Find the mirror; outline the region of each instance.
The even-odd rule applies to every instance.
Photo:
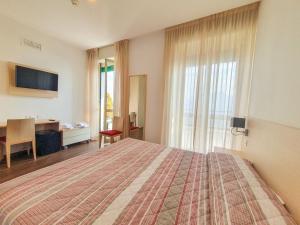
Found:
[[[147,80],[147,76],[145,75],[134,75],[129,77],[130,79],[129,105],[129,137],[136,139],[144,140],[144,135],[146,120],[146,94]]]

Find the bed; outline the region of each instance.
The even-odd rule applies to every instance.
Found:
[[[247,162],[231,155],[212,153],[207,155],[169,148],[156,144],[130,139],[126,139],[102,149],[95,153],[88,153],[45,168],[7,182],[0,185],[0,224],[99,224],[103,225],[132,224],[183,224],[197,224],[201,225],[220,224],[295,225],[292,218]],[[271,206],[272,210],[268,211]]]

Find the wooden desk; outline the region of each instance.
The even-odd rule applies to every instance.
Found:
[[[45,119],[43,120],[36,120],[35,123],[36,131],[38,131],[50,129],[59,131],[59,121],[57,120],[53,120],[55,121]],[[6,130],[6,126],[7,122],[0,122],[0,137],[2,136],[5,136],[5,133],[2,135],[1,131]]]
[[[59,121],[57,120],[52,121],[45,119],[41,120],[36,120],[35,123],[35,127],[36,131],[49,130],[54,130],[59,131]],[[0,137],[6,136],[6,123],[8,122],[0,122]],[[24,150],[24,147],[28,145],[26,144],[22,144],[14,146],[13,145],[12,152],[12,153]]]
[[[41,120],[36,120],[35,123],[37,125],[54,124],[59,124],[59,121],[57,120],[53,120],[43,119]],[[0,122],[0,128],[6,128],[7,121],[3,122]]]

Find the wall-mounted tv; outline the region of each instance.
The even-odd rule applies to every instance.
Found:
[[[43,90],[58,91],[58,74],[51,73],[34,69],[16,65],[15,75],[16,87],[26,88]]]

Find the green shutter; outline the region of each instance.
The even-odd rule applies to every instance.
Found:
[[[107,67],[107,72],[111,72],[114,71],[114,65],[111,65]],[[103,72],[105,72],[105,67],[101,67],[100,70],[101,74]]]

